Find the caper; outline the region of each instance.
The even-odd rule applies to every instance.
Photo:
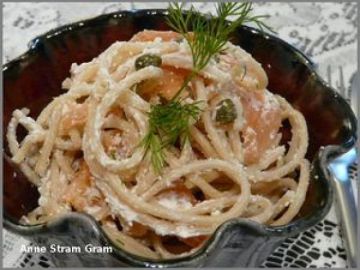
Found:
[[[216,112],[216,115],[215,120],[220,123],[223,124],[227,124],[232,122],[236,119],[237,115],[235,108],[235,106],[231,99],[225,99],[220,102],[219,102],[217,106],[218,108]]]
[[[144,54],[136,59],[135,64],[135,69],[138,70],[139,70],[148,66],[157,66],[157,67],[161,66],[162,62],[162,60],[160,56],[153,54]]]

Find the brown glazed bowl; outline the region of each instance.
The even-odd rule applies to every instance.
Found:
[[[321,221],[329,211],[333,198],[333,194],[328,167],[331,159],[352,148],[356,140],[356,119],[346,101],[335,93],[316,73],[313,65],[301,52],[278,38],[246,26],[238,28],[232,38],[232,42],[239,45],[253,56],[265,69],[269,78],[269,90],[286,98],[292,105],[303,113],[308,124],[310,143],[307,158],[312,161],[310,188],[304,205],[296,219],[286,226],[270,227],[239,218],[228,221],[219,227],[204,247],[193,255],[179,259],[155,261],[133,255],[115,246],[92,217],[79,213],[72,213],[47,224],[32,226],[21,225],[18,221],[20,217],[36,207],[38,196],[37,189],[19,174],[9,161],[7,143],[3,140],[4,148],[4,227],[12,232],[28,238],[36,244],[48,246],[53,244],[81,246],[83,251],[86,244],[113,246],[114,252],[109,254],[70,253],[55,253],[49,254],[55,265],[61,267],[91,266],[96,267],[137,266],[161,267],[230,266],[242,267],[251,266],[260,266],[262,262],[285,238],[296,235]],[[3,79],[4,115],[3,128],[4,136],[13,110],[17,108],[28,107],[31,111],[31,116],[36,117],[39,113],[52,98],[62,93],[61,82],[68,76],[71,63],[80,63],[89,61],[106,49],[109,45],[118,40],[128,40],[137,32],[146,29],[169,30],[165,22],[166,10],[143,10],[118,12],[101,16],[55,29],[31,41],[27,53],[3,66]]]

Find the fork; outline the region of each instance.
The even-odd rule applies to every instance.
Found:
[[[330,162],[329,168],[332,172],[331,176],[335,189],[337,203],[336,204],[337,216],[338,216],[342,233],[348,261],[350,267],[356,268],[357,264],[357,212],[353,189],[350,178],[347,172],[349,164],[355,162],[357,156],[355,147]],[[350,90],[345,88],[343,70],[341,66],[339,68],[339,80],[335,89],[340,95],[344,97],[351,106],[356,116],[359,114],[357,95],[360,90],[356,84],[357,77],[353,78]],[[330,86],[332,85],[331,66],[328,66],[327,70],[328,82]]]

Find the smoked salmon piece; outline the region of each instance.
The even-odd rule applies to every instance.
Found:
[[[60,123],[59,129],[61,134],[66,134],[73,128],[82,128],[85,124],[87,120],[88,114],[88,105],[85,103],[81,104],[73,103],[75,104],[66,105],[66,111],[61,120]]]
[[[149,30],[145,30],[143,31],[138,33],[133,36],[130,40],[131,41],[139,41],[143,42],[150,41],[154,41],[156,37],[157,38],[161,38],[163,42],[164,41],[170,41],[179,39],[181,36],[180,34],[173,31],[161,31]]]
[[[179,240],[184,243],[193,248],[197,248],[198,247],[206,241],[209,237],[206,235],[201,235],[199,236],[192,237],[186,238],[180,238],[179,236]]]
[[[167,100],[171,100],[176,94],[182,86],[187,76],[189,75],[190,71],[184,69],[167,66],[162,66],[163,74],[159,78],[146,80],[138,85],[137,91],[144,99],[149,100],[153,96],[159,95]],[[186,91],[182,92],[185,93]]]
[[[263,91],[247,91],[242,94],[241,100],[244,110],[245,125],[244,125],[242,134],[244,149],[244,160],[246,165],[257,163],[266,150],[276,143],[276,136],[281,126],[282,121],[280,108],[273,99],[269,93],[267,94]]]

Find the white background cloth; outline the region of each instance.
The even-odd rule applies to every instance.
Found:
[[[254,12],[260,14],[267,14],[271,17],[265,21],[273,27],[279,37],[297,47],[306,54],[317,64],[319,74],[325,78],[328,65],[332,66],[332,80],[335,87],[339,82],[338,66],[343,66],[346,88],[349,83],[357,68],[357,8],[356,3],[258,3],[254,5]],[[3,7],[3,62],[8,62],[27,50],[27,45],[30,40],[43,33],[61,25],[107,13],[122,10],[150,8],[166,8],[167,3],[128,3],[124,2],[100,3],[61,3],[5,3]],[[345,267],[344,250],[337,224],[337,219],[332,209],[324,221],[307,232],[296,237],[288,239],[264,264],[264,266],[323,267]],[[23,254],[20,250],[21,244],[29,244],[29,241],[3,230],[4,248],[3,259],[5,267],[44,266],[52,264],[43,256],[34,256],[30,254]],[[214,12],[214,3],[193,3],[201,12]],[[356,170],[352,169],[353,179],[356,179]],[[304,243],[311,243],[310,247],[304,249]]]

